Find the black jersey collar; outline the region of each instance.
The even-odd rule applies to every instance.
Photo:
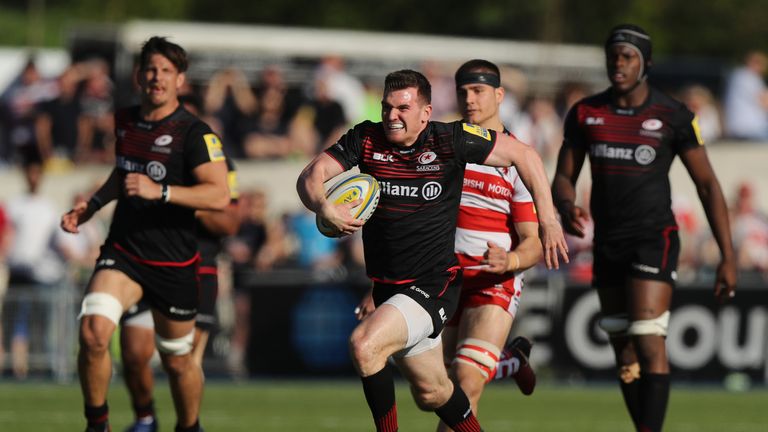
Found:
[[[612,108],[613,112],[619,115],[632,116],[637,114],[641,112],[651,105],[654,93],[653,88],[649,86],[648,91],[648,95],[644,101],[639,106],[631,107],[621,107],[616,104],[612,87],[607,90],[611,108]]]
[[[416,140],[411,146],[403,147],[395,145],[394,146],[400,154],[409,154],[413,153],[423,146],[426,141],[431,134],[433,126],[432,121],[428,121],[428,123],[424,130],[420,133]]]

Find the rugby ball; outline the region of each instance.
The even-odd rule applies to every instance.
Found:
[[[351,175],[343,175],[343,178],[333,183],[326,193],[326,198],[336,205],[350,202],[361,199],[362,203],[350,210],[350,214],[356,219],[366,221],[370,218],[377,206],[380,195],[380,188],[378,183],[375,178],[367,174],[353,174]],[[341,237],[343,234],[319,215],[316,215],[316,224],[319,232],[328,237]]]

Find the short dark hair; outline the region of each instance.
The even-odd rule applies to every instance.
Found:
[[[139,65],[141,69],[145,69],[152,55],[159,54],[168,59],[176,68],[181,73],[185,72],[188,67],[187,53],[182,47],[174,43],[168,41],[165,37],[153,36],[143,44],[139,60]]]
[[[481,59],[474,59],[466,62],[460,66],[457,70],[455,74],[456,81],[462,75],[472,72],[481,72],[490,73],[499,77],[500,77],[500,70],[497,65],[489,61]]]
[[[417,95],[423,99],[427,104],[431,104],[431,85],[426,77],[419,72],[407,69],[393,72],[388,74],[385,79],[384,90],[384,94],[413,87],[417,89]]]

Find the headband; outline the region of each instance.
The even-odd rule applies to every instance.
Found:
[[[491,73],[483,72],[468,72],[460,74],[456,78],[456,87],[460,87],[469,84],[486,84],[498,89],[501,85],[499,76]]]

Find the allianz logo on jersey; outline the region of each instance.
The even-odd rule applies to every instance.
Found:
[[[145,164],[131,160],[123,156],[118,156],[116,159],[116,166],[128,172],[139,172],[144,173],[156,182],[163,180],[167,174],[167,168],[160,162],[156,161],[152,161],[145,165]]]
[[[393,184],[391,181],[379,181],[381,193],[387,196],[417,198],[422,198],[428,201],[436,199],[442,192],[442,186],[440,183],[432,181],[426,183],[420,187],[416,186]]]
[[[641,145],[633,149],[633,148],[616,147],[608,144],[597,144],[591,148],[591,156],[597,158],[620,160],[634,160],[641,165],[647,165],[654,161],[656,156],[656,151],[652,146],[646,145]]]

